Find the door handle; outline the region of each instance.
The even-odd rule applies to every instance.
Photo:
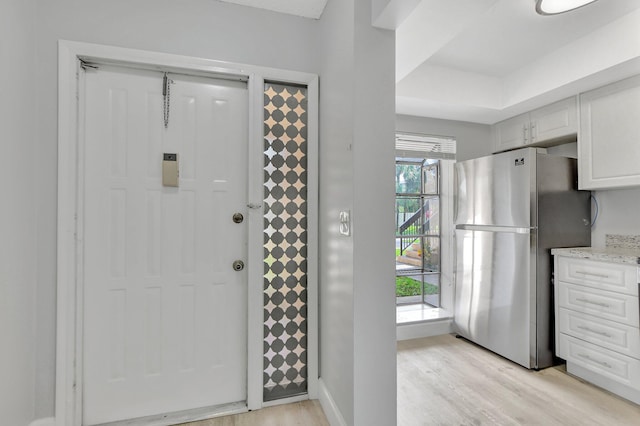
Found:
[[[530,124],[530,141],[531,143],[535,142],[536,136],[537,138],[536,123],[534,122]]]

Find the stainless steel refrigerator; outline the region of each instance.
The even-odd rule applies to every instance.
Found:
[[[530,369],[544,368],[553,364],[553,317],[550,247],[590,246],[590,192],[577,190],[577,167],[575,159],[548,155],[541,149],[527,148],[472,160],[455,163],[456,200],[455,211],[455,234],[456,260],[454,321],[456,332],[461,336]]]

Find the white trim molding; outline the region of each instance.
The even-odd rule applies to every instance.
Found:
[[[318,75],[312,74],[156,52],[60,40],[58,48],[58,177],[57,306],[56,389],[55,426],[80,426],[82,417],[82,273],[81,196],[81,163],[82,142],[83,84],[80,61],[159,70],[181,71],[189,74],[242,79],[248,81],[249,95],[249,167],[253,170],[249,176],[249,202],[262,204],[263,89],[265,80],[304,85],[308,88],[308,219],[308,319],[308,366],[308,397],[314,399],[318,396],[318,237],[318,119],[319,98]],[[250,234],[248,260],[249,291],[248,298],[248,330],[247,409],[257,409],[265,406],[262,399],[263,363],[263,325],[262,222],[261,211],[256,211],[249,216]],[[51,419],[42,419],[30,426],[49,426],[54,424]]]
[[[321,377],[319,380],[319,400],[322,408],[328,421],[331,426],[347,426],[347,423],[344,418],[330,392],[324,383]]]
[[[413,339],[429,337],[453,333],[453,323],[452,319],[442,319],[444,320],[439,320],[406,324],[401,324],[397,325],[396,337],[397,341],[409,340]]]
[[[51,417],[47,417],[49,418],[43,418],[32,421],[29,425],[30,426],[55,426],[55,418]]]

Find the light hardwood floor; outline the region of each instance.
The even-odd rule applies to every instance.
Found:
[[[398,342],[398,426],[429,425],[578,425],[582,426],[595,425],[617,426],[628,425],[640,425],[640,407],[566,374],[561,367],[545,369],[537,372],[530,371],[462,339],[449,335]]]
[[[316,400],[306,401],[283,405],[265,408],[255,411],[196,422],[185,423],[181,426],[292,426],[330,426],[318,401]]]
[[[636,405],[564,373],[563,367],[548,368],[537,372],[530,371],[473,344],[449,335],[398,342],[398,426],[475,425],[613,426],[640,425],[640,406]],[[267,408],[243,414],[184,424],[190,426],[324,426],[328,423],[317,400]],[[388,425],[366,425],[371,426],[392,426]]]

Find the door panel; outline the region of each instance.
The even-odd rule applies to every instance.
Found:
[[[497,353],[525,366],[530,367],[530,290],[530,233],[493,232],[470,230],[456,230],[457,255],[455,309],[454,321],[457,333]]]
[[[86,73],[86,113],[84,157],[84,236],[83,423],[96,424],[246,400],[246,271],[234,272],[231,263],[236,259],[246,260],[246,223],[234,224],[231,217],[236,211],[246,215],[247,171],[247,90],[244,84],[187,76],[171,76],[169,127],[163,128],[162,73],[102,66]],[[180,168],[179,187],[162,187],[162,153],[177,153]]]

